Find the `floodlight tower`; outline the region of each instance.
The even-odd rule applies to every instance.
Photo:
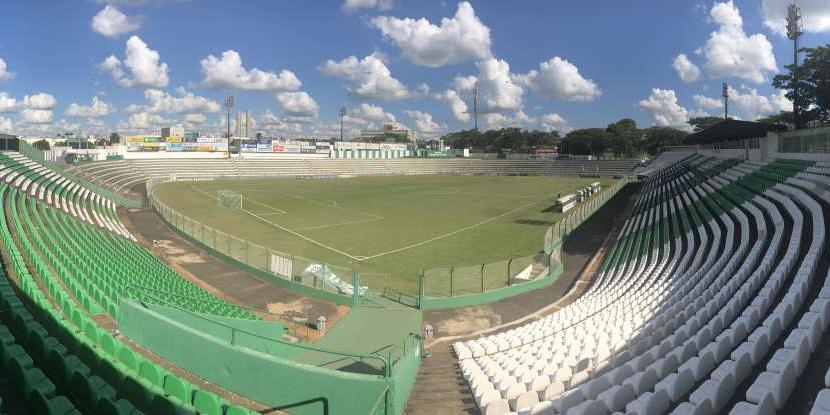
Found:
[[[723,82],[722,87],[722,96],[724,100],[724,120],[728,120],[728,105],[729,93],[728,84],[725,82]]]
[[[800,8],[794,2],[788,6],[787,23],[787,37],[793,41],[793,62],[792,81],[794,98],[797,98],[797,90],[798,50],[798,42],[799,38],[802,33],[801,28],[801,19]],[[798,128],[800,116],[800,107],[799,109],[798,99],[793,99],[793,117],[794,125]]]
[[[474,123],[474,129],[478,132],[477,117],[478,119],[477,104],[478,86],[479,84],[477,80],[474,84],[473,89],[473,101]]]
[[[224,105],[227,109],[227,132],[228,154],[228,158],[230,158],[230,146],[231,142],[230,125],[230,115],[231,109],[233,105],[233,97],[234,96],[230,95],[225,98]]]
[[[344,118],[346,115],[347,110],[345,106],[341,106],[339,114],[340,116],[340,140],[342,143],[343,139],[343,132]]]

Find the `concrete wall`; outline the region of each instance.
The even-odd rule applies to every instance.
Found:
[[[819,161],[830,161],[830,153],[785,153],[779,152],[779,143],[782,138],[795,137],[807,135],[811,135],[822,134],[826,136],[830,135],[830,127],[818,127],[820,128],[798,130],[780,133],[769,133],[766,139],[766,146],[762,145],[766,150],[766,159],[773,159],[780,158]]]
[[[192,321],[182,322],[163,312],[164,307],[144,304],[125,299],[121,303],[119,315],[119,327],[122,333],[162,357],[215,384],[264,404],[276,407],[306,401],[310,403],[291,409],[290,413],[303,414],[323,414],[323,405],[328,405],[328,414],[368,414],[379,398],[383,396],[387,388],[394,390],[395,385],[384,376],[350,373],[301,364],[294,361],[233,344],[220,338],[208,334],[212,330],[202,330],[202,325],[210,325],[209,321],[196,322]],[[391,413],[400,413],[399,408],[394,408]],[[388,396],[394,401],[394,391]],[[409,388],[405,385],[401,385],[404,391]]]

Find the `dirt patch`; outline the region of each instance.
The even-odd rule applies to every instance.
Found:
[[[267,310],[271,313],[282,315],[292,318],[302,316],[306,316],[313,309],[314,305],[305,298],[300,298],[293,301],[281,303],[268,303],[266,306]]]
[[[459,313],[450,318],[438,322],[435,331],[436,336],[443,336],[456,335],[473,332],[495,326],[501,324],[502,317],[491,308],[487,306],[475,306],[461,309]]]

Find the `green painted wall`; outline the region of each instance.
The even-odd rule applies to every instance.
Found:
[[[119,327],[122,333],[163,357],[213,383],[267,405],[280,406],[323,397],[328,402],[329,414],[368,414],[390,384],[390,390],[395,388],[384,376],[366,375],[335,371],[297,363],[293,361],[233,345],[131,300],[123,300],[119,314]],[[319,401],[289,410],[297,414],[323,414],[323,405]]]
[[[424,310],[463,307],[474,305],[485,304],[551,285],[552,283],[556,281],[563,271],[562,264],[557,263],[549,275],[543,278],[539,278],[519,284],[495,290],[474,294],[440,298],[430,297],[423,297],[420,301],[420,308]]]

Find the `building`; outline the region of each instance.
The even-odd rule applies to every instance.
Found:
[[[248,110],[244,112],[236,112],[236,120],[235,137],[245,137],[250,138],[250,131],[252,127],[251,114]]]
[[[163,127],[161,130],[161,136],[162,138],[173,137],[180,137],[184,136],[185,132],[183,128],[179,127]]]
[[[407,142],[415,142],[417,139],[417,134],[415,131],[404,128],[400,124],[392,122],[394,123],[385,123],[381,130],[361,130],[360,141],[381,142]]]

